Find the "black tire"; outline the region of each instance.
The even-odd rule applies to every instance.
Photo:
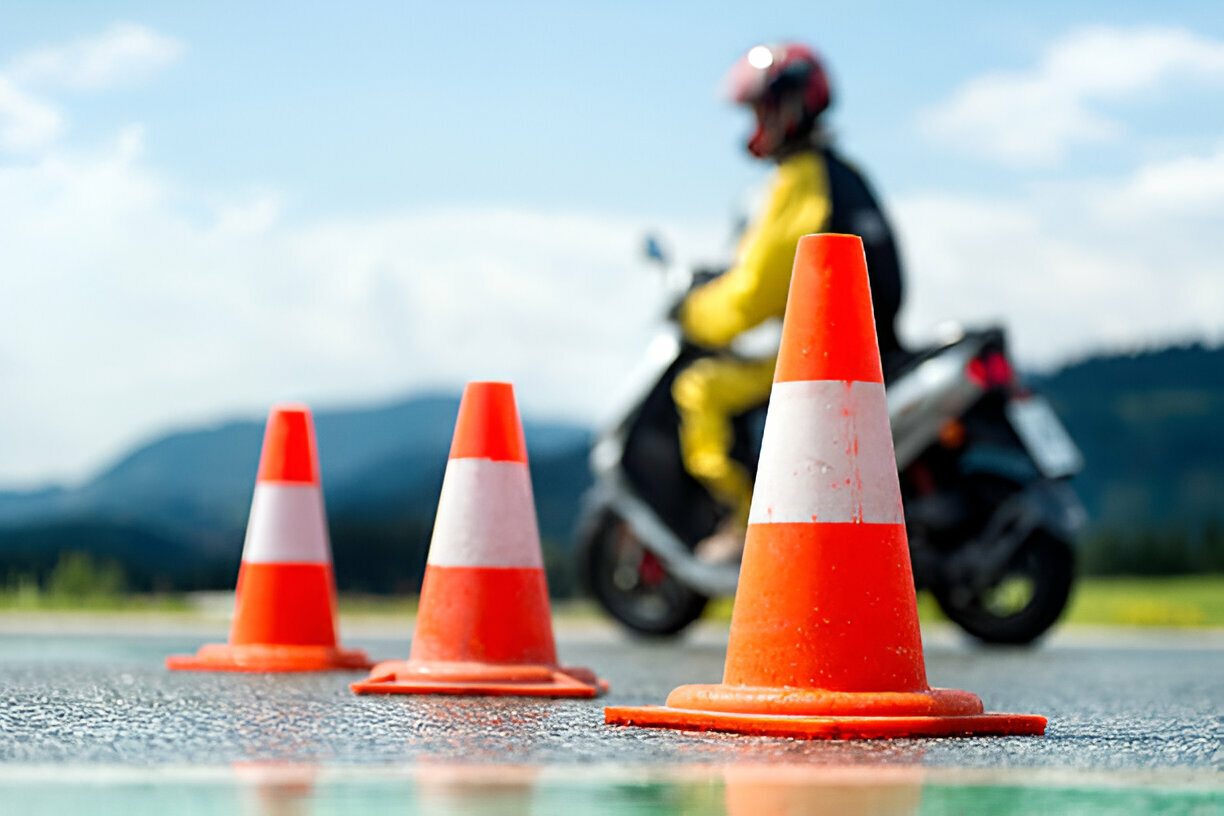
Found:
[[[1039,529],[1031,534],[1020,547],[999,582],[977,597],[957,598],[955,590],[935,589],[933,593],[941,609],[954,622],[971,635],[988,644],[1011,645],[1028,645],[1048,630],[1061,615],[1069,599],[1074,579],[1074,557],[1069,544]],[[1008,582],[1024,581],[1030,589],[1028,596],[1013,608],[1001,608],[993,593],[1005,592]]]
[[[585,527],[579,543],[580,571],[588,590],[610,615],[635,634],[663,638],[676,636],[700,617],[709,599],[693,591],[676,580],[645,548],[626,522],[613,512],[604,511]]]

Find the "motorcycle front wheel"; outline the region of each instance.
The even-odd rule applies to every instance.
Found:
[[[611,616],[637,634],[654,637],[668,637],[677,635],[700,617],[708,601],[707,597],[697,593],[677,581],[650,550],[645,547],[627,522],[611,511],[600,514],[587,526],[580,543],[581,573],[590,592]]]
[[[1067,543],[1042,530],[1036,530],[1024,541],[997,582],[975,597],[959,588],[932,590],[935,598],[945,615],[969,634],[989,644],[1023,645],[1030,643],[1049,629],[1061,615],[1069,599],[1074,577],[1073,553]]]

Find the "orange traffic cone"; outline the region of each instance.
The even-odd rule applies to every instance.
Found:
[[[558,667],[524,437],[510,383],[474,382],[465,388],[441,493],[409,659],[375,665],[368,680],[350,686],[357,693],[437,693],[593,697],[608,687],[588,669]]]
[[[913,583],[862,241],[852,235],[815,235],[799,242],[761,451],[722,684],[680,686],[669,695],[666,706],[605,708],[607,723],[807,738],[850,738],[1022,734],[1042,734],[1047,720],[1033,715],[984,714],[980,698],[968,692],[928,687]]]
[[[203,646],[195,656],[167,657],[167,666],[172,670],[285,672],[369,668],[371,662],[363,651],[338,649],[336,630],[336,594],[311,414],[305,406],[283,405],[272,408],[267,425],[237,585],[235,614],[228,643]]]

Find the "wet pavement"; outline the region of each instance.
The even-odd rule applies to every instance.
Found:
[[[674,685],[720,680],[725,642],[718,630],[677,644],[642,644],[596,627],[559,638],[563,663],[589,666],[612,682],[612,693],[597,701],[425,696],[356,696],[346,688],[355,674],[273,675],[170,673],[161,667],[165,654],[191,652],[203,641],[197,633],[55,635],[0,633],[0,801],[19,801],[27,811],[66,812],[104,791],[106,805],[127,814],[183,794],[187,812],[229,812],[265,801],[306,805],[313,814],[360,802],[394,801],[424,812],[552,812],[553,803],[578,802],[566,811],[608,813],[703,812],[1055,813],[1224,813],[1224,652],[1218,636],[1057,637],[1036,650],[981,650],[947,634],[927,637],[927,669],[932,685],[969,689],[982,697],[988,710],[1044,714],[1050,720],[1046,737],[833,742],[799,741],[615,727],[602,724],[603,704],[660,704]],[[376,658],[407,656],[407,639],[349,638]]]

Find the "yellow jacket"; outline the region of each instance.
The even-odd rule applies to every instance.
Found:
[[[735,266],[725,274],[693,291],[681,306],[679,317],[684,333],[695,342],[711,348],[726,347],[739,334],[773,317],[783,317],[797,243],[805,234],[826,231],[832,211],[827,170],[822,156],[816,151],[804,151],[787,158],[778,165],[771,187],[768,203],[758,221],[749,227],[740,244]]]

